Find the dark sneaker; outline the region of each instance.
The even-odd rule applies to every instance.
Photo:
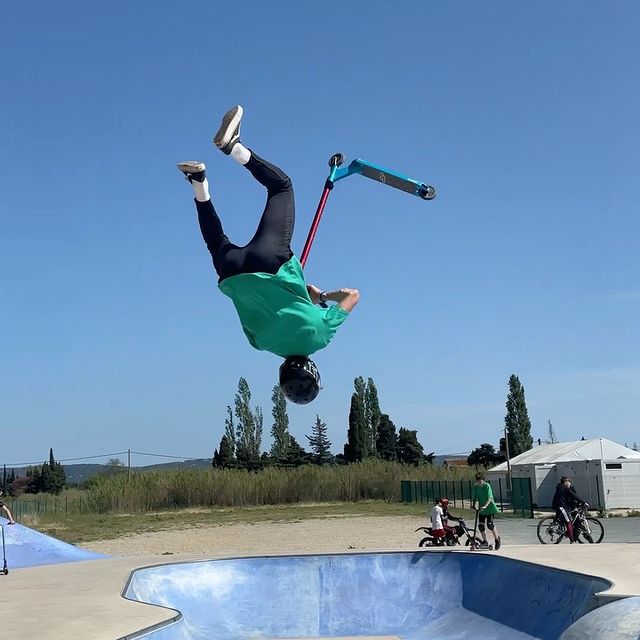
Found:
[[[495,550],[499,550],[501,545],[501,537],[497,537],[495,541]]]
[[[488,548],[489,546],[488,542],[485,540],[480,543],[480,548]]]
[[[240,126],[243,115],[243,109],[241,105],[236,105],[225,114],[220,127],[213,139],[214,145],[227,155],[229,155],[233,147],[240,139]]]
[[[185,176],[190,183],[194,181],[199,182],[203,182],[206,176],[205,172],[206,168],[205,164],[203,162],[191,161],[185,161],[187,162],[178,163],[177,167]]]

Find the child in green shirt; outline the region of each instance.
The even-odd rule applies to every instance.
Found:
[[[486,482],[482,473],[477,473],[475,477],[476,482],[473,488],[472,501],[473,499],[474,507],[479,513],[479,522],[478,527],[482,540],[482,546],[488,546],[485,530],[485,523],[487,528],[492,532],[494,539],[494,547],[497,551],[501,545],[501,538],[499,537],[493,521],[494,515],[498,513],[498,509],[494,501],[491,485]]]

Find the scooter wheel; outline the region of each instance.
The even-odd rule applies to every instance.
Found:
[[[336,153],[330,158],[329,163],[328,163],[330,167],[338,167],[342,165],[344,161],[344,155],[341,153]]]
[[[436,194],[435,188],[430,185],[422,185],[419,192],[420,197],[425,200],[431,200],[435,198]]]

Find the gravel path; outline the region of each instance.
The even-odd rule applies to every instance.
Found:
[[[267,522],[193,527],[125,536],[117,539],[93,541],[80,546],[109,555],[120,556],[186,554],[273,553],[320,552],[377,549],[415,549],[420,537],[414,529],[427,523],[418,518],[406,516],[396,517],[361,517],[331,517],[288,522]],[[496,524],[504,544],[539,544],[536,533],[537,520],[499,519]],[[605,542],[640,542],[640,519],[634,518],[603,519],[605,530]]]

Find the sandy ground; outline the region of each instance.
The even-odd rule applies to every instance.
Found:
[[[263,522],[252,524],[247,523],[209,526],[196,526],[181,530],[170,530],[132,535],[110,540],[101,540],[80,544],[84,548],[114,556],[190,554],[276,553],[321,552],[373,549],[415,549],[421,536],[413,531],[426,523],[415,517],[362,517],[331,517],[289,522]]]
[[[415,549],[422,535],[414,532],[416,528],[427,524],[426,519],[415,516],[378,517],[368,516],[334,516],[322,518],[313,518],[290,522],[261,522],[254,524],[203,525],[127,536],[115,539],[81,543],[79,546],[114,556],[128,556],[174,554],[193,554],[207,556],[219,554],[323,552],[356,550]],[[504,545],[539,544],[536,531],[538,520],[509,518],[498,518],[495,523]],[[640,529],[638,518],[612,518],[603,521],[605,529],[605,543],[640,543]]]

